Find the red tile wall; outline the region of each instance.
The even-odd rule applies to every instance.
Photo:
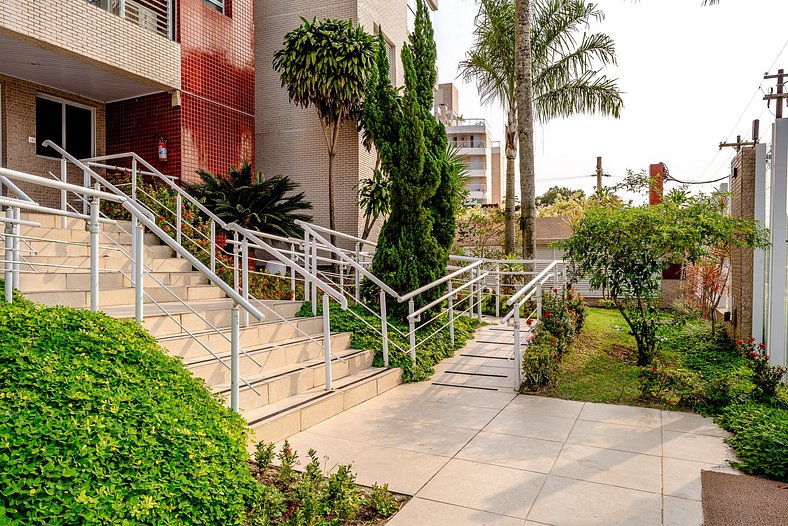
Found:
[[[108,154],[115,154],[132,152],[136,153],[166,175],[180,177],[182,172],[181,153],[181,108],[171,106],[171,93],[161,93],[143,97],[106,104],[107,136],[106,149]],[[168,156],[167,162],[158,160],[158,151],[159,137],[164,137],[167,142]]]

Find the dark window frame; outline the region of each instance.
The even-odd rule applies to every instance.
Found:
[[[96,156],[96,108],[44,93],[36,93],[36,157],[44,159],[60,161],[62,157],[49,155],[39,152],[46,149],[42,148],[39,140],[38,111],[38,101],[39,99],[54,103],[60,104],[61,108],[61,135],[58,145],[70,153],[68,143],[68,133],[67,135],[68,124],[66,116],[68,112],[68,107],[81,110],[87,110],[90,114],[90,132],[91,132],[89,157]]]

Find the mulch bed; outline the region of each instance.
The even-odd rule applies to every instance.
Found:
[[[738,475],[709,471],[702,471],[702,498],[705,526],[788,526],[788,484],[768,480],[747,475]]]

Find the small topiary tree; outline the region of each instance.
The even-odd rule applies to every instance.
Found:
[[[670,263],[695,263],[719,247],[730,243],[738,247],[763,247],[767,244],[765,232],[754,220],[727,216],[718,197],[705,195],[692,196],[681,189],[667,194],[660,205],[640,206],[617,203],[613,200],[604,200],[602,204],[590,206],[583,217],[574,222],[574,233],[570,238],[558,244],[565,250],[565,257],[570,260],[573,278],[587,277],[592,288],[609,290],[610,297],[629,325],[637,342],[638,352],[638,365],[644,366],[650,364],[655,353],[658,331],[658,311],[662,270]]]

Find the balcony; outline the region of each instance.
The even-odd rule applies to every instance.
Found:
[[[181,46],[171,39],[174,21],[172,0],[37,0],[32,10],[29,0],[0,0],[0,47],[4,55],[0,65],[0,73],[36,84],[44,85],[101,102],[108,102],[181,89]]]
[[[175,15],[174,0],[86,0],[87,2],[115,15],[125,19],[140,27],[158,34],[169,39],[174,40]]]

